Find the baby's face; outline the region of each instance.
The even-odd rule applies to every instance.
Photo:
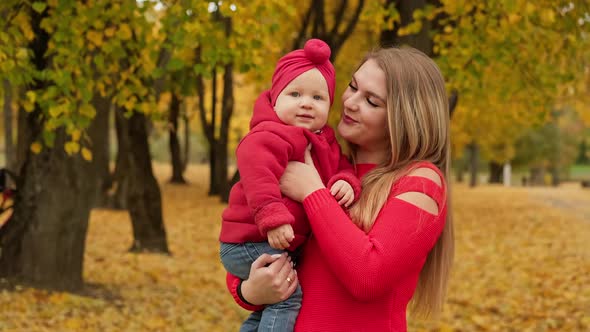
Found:
[[[314,68],[300,75],[293,80],[282,90],[277,98],[276,103],[274,108],[280,120],[286,124],[304,128],[314,131],[321,129],[327,122],[330,105],[328,86],[326,80],[318,70]]]

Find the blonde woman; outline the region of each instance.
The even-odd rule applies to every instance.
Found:
[[[304,246],[300,262],[295,272],[286,256],[262,256],[253,263],[249,279],[244,281],[228,276],[228,285],[237,302],[246,308],[259,311],[263,304],[274,303],[289,296],[299,282],[305,294],[294,331],[407,331],[406,313],[409,306],[414,314],[425,315],[438,312],[443,303],[454,252],[453,224],[450,218],[448,178],[449,155],[449,112],[443,77],[435,63],[424,54],[412,48],[387,48],[368,54],[352,77],[348,87],[342,96],[342,113],[337,132],[350,144],[357,175],[362,181],[362,192],[358,202],[346,213],[324,185],[308,156],[305,163],[291,162],[281,179],[281,190],[286,196],[303,203],[313,234]]]

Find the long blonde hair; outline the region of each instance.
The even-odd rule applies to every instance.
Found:
[[[393,183],[413,170],[416,161],[428,161],[434,164],[445,174],[445,178],[449,180],[450,149],[448,100],[442,75],[434,61],[418,50],[409,47],[380,49],[369,53],[360,64],[372,59],[384,72],[386,77],[387,93],[387,118],[390,153],[387,159],[364,177],[362,181],[363,192],[359,200],[350,210],[353,221],[366,232],[371,229],[379,212],[387,200]],[[413,314],[424,317],[440,312],[445,296],[454,254],[454,243],[453,226],[450,209],[450,188],[447,182],[446,206],[448,211],[443,232],[430,252],[422,269],[411,306]],[[357,147],[351,145],[352,157],[354,161]],[[442,212],[443,206],[438,207]]]

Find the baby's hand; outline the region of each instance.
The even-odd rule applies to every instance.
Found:
[[[347,182],[343,180],[339,180],[334,183],[330,189],[331,194],[337,199],[339,204],[348,207],[354,202],[354,191],[351,185]]]
[[[283,250],[288,248],[290,246],[290,242],[294,239],[294,232],[290,224],[285,224],[271,230],[267,232],[267,236],[269,244],[274,248]]]

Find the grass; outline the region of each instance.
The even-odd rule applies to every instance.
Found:
[[[186,174],[191,184],[187,187],[164,183],[171,171],[168,166],[156,165],[156,171],[162,184],[163,209],[171,256],[140,254],[131,254],[126,251],[133,239],[128,213],[119,211],[95,210],[91,216],[85,256],[84,277],[93,296],[84,296],[40,290],[21,286],[14,291],[0,290],[0,331],[237,331],[241,321],[248,313],[237,306],[225,288],[224,272],[218,257],[219,218],[224,206],[214,197],[207,197],[207,168],[191,165]],[[454,185],[453,190],[453,207],[456,235],[456,257],[447,304],[440,320],[425,322],[410,320],[410,331],[585,331],[590,329],[590,320],[587,313],[590,306],[590,222],[590,194],[577,186],[566,186],[558,188],[505,188],[501,186],[482,186],[471,189],[463,185]],[[581,207],[577,211],[567,204]]]
[[[571,166],[570,171],[570,178],[577,180],[590,180],[590,164],[581,165],[580,164]]]

